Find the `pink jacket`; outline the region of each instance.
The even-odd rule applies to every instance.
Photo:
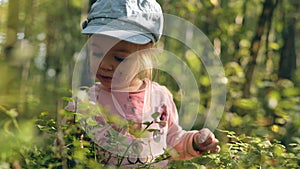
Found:
[[[103,90],[100,83],[96,83],[90,90],[89,102],[93,104],[101,104],[101,113],[91,114],[87,117],[93,119],[99,124],[96,126],[90,126],[85,123],[87,118],[80,120],[85,127],[85,130],[91,139],[106,150],[118,156],[127,156],[121,166],[128,165],[128,169],[140,162],[153,162],[156,157],[164,153],[164,149],[171,150],[172,159],[187,160],[198,156],[202,153],[194,150],[192,144],[194,134],[198,131],[186,131],[181,128],[178,123],[178,113],[173,100],[173,96],[167,88],[155,82],[151,82],[145,79],[146,87],[142,90],[130,93],[126,92],[112,92]],[[118,160],[113,158],[107,164],[115,165]],[[70,103],[66,108],[70,110],[74,109],[74,104]],[[141,135],[137,136],[136,131],[146,131]],[[161,167],[165,166],[168,162],[162,162],[158,165]],[[112,142],[112,137],[121,142],[115,143]],[[115,121],[115,123],[107,124],[107,121]],[[81,111],[82,115],[89,111]],[[114,132],[118,136],[112,136]],[[120,122],[118,124],[117,118]]]

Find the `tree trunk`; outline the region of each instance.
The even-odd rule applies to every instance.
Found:
[[[29,56],[31,57],[27,59],[22,66],[21,80],[20,85],[20,90],[19,97],[18,110],[21,112],[26,112],[28,111],[27,100],[28,90],[28,86],[30,83],[29,78],[29,74],[31,63],[31,58],[34,56]],[[32,42],[29,40],[33,39],[32,34],[32,29],[33,21],[34,15],[33,17],[34,7],[34,0],[25,0],[25,10],[24,8],[25,14],[25,18],[23,22],[25,38],[27,40],[28,40],[30,44]]]
[[[17,41],[17,35],[19,23],[19,17],[18,19],[19,13],[19,0],[10,0],[9,2],[8,9],[7,28],[6,36],[5,53],[5,59],[6,59],[10,58],[11,52]]]
[[[281,48],[279,67],[278,77],[281,78],[291,79],[296,68],[296,54],[295,43],[295,39],[296,33],[295,35],[296,19],[294,18],[290,19],[289,19],[287,24],[285,24],[286,27],[284,28],[282,36],[283,36],[284,43],[282,49]]]
[[[276,6],[277,6],[278,0],[276,0],[274,3],[274,0],[265,0],[265,2],[263,4],[263,9],[259,19],[257,29],[256,28],[254,39],[253,37],[250,49],[250,53],[251,59],[250,57],[249,65],[245,73],[246,82],[245,83],[243,87],[243,97],[245,98],[249,98],[250,96],[250,91],[254,70],[257,64],[257,58],[259,50],[261,46],[261,42],[267,22],[269,21],[273,14],[273,12]]]
[[[35,4],[34,0],[25,0],[25,15],[24,26],[25,26],[24,30],[25,38],[29,40],[31,40],[33,38],[32,35],[32,28],[34,17],[35,8]]]

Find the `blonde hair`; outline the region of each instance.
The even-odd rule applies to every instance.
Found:
[[[155,60],[155,53],[153,49],[152,50],[153,44],[151,43],[149,43],[145,45],[137,45],[137,66],[139,74],[138,72],[137,76],[138,78],[143,79],[147,78],[150,80],[152,80],[153,76],[153,67]]]

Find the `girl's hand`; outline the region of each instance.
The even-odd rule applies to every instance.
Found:
[[[197,133],[194,135],[193,142],[193,148],[197,151],[203,152],[207,152],[218,153],[220,150],[220,146],[218,145],[219,143],[218,139],[216,139],[214,135],[209,129],[205,128],[203,129],[202,129]]]

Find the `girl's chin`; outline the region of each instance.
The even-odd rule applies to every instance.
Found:
[[[128,91],[129,87],[130,89],[129,85],[122,85],[121,83],[117,82],[112,83],[112,81],[105,80],[101,79],[98,78],[99,81],[104,88],[108,90],[124,91]]]

